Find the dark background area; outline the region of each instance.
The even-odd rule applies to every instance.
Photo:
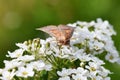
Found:
[[[3,60],[8,59],[4,56],[6,55],[8,50],[11,51],[13,51],[18,48],[15,45],[15,43],[22,42],[26,40],[27,40],[39,37],[41,38],[45,38],[45,34],[42,34],[42,32],[34,30],[36,29],[36,28],[52,24],[53,25],[65,24],[69,23],[73,23],[79,20],[82,21],[87,21],[96,20],[96,18],[102,18],[103,20],[107,20],[113,25],[115,30],[117,33],[117,35],[112,37],[114,38],[113,39],[117,48],[118,51],[120,52],[120,8],[120,0],[0,0],[0,67],[2,67],[5,65],[1,62],[3,62]],[[120,65],[116,64],[112,64],[108,62],[107,62],[105,66],[107,68],[111,70],[115,74],[110,75],[112,79],[110,80],[119,80],[120,78]]]

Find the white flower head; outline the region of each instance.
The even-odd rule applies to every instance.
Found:
[[[112,39],[112,35],[115,35],[116,33],[113,28],[112,25],[110,25],[108,21],[103,21],[103,20],[99,18],[96,22],[94,21],[88,22],[84,21],[76,21],[78,22],[72,24],[68,24],[68,26],[75,27],[75,29],[71,38],[70,39],[70,44],[68,45],[60,45],[54,36],[52,37],[46,38],[46,40],[40,39],[38,38],[31,40],[26,41],[22,43],[17,43],[16,45],[20,48],[18,49],[17,49],[13,52],[8,51],[8,53],[7,57],[9,57],[13,59],[9,61],[8,60],[4,60],[5,66],[3,69],[0,69],[0,79],[5,80],[11,80],[14,76],[19,78],[20,77],[24,78],[33,77],[37,75],[39,77],[37,73],[46,71],[48,73],[53,71],[56,76],[59,76],[58,80],[88,80],[86,79],[95,80],[110,80],[109,74],[111,74],[111,72],[103,67],[105,63],[97,57],[101,54],[104,54],[105,51],[107,54],[104,58],[112,63],[116,63],[114,62],[120,63],[120,59],[119,54],[117,50],[114,45],[114,43]],[[53,76],[50,78],[54,78],[54,75],[53,74],[47,76]],[[66,38],[66,35],[62,36]],[[57,70],[62,70],[60,71],[55,71]],[[42,79],[42,77],[44,76],[40,75]]]

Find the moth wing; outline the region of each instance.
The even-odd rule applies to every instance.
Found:
[[[40,30],[47,33],[52,36],[57,38],[62,35],[61,34],[60,32],[59,34],[59,30],[58,27],[57,27],[53,25],[49,25],[51,26],[41,27],[43,28],[39,28],[36,30]]]
[[[64,25],[59,25],[58,28],[61,29],[62,33],[64,33],[64,35],[66,38],[66,40],[69,40],[71,37],[75,28],[73,27],[68,26]]]

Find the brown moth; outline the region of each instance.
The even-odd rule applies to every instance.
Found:
[[[40,30],[45,32],[54,37],[55,37],[59,44],[60,45],[69,45],[70,39],[72,35],[75,28],[74,27],[70,27],[65,25],[57,25],[59,26],[49,25],[51,26],[41,27],[43,28],[39,28],[36,30]]]

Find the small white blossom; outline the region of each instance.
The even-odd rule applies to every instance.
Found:
[[[50,64],[47,64],[45,63],[41,60],[32,62],[31,63],[27,65],[33,67],[35,70],[40,71],[45,70],[50,71],[52,67]]]
[[[105,59],[111,62],[112,63],[117,62],[119,59],[120,58],[116,55],[108,53],[105,57]]]
[[[35,59],[34,55],[25,55],[20,57],[17,59],[25,62],[31,61]]]
[[[18,49],[13,52],[8,51],[8,54],[10,54],[6,56],[13,58],[17,58],[23,55],[24,50],[22,49]]]
[[[19,67],[17,72],[16,70],[16,76],[27,78],[28,77],[33,77],[34,73],[33,68],[29,66],[30,67]]]
[[[25,64],[21,62],[16,59],[14,59],[10,61],[4,60],[5,66],[6,71],[7,70],[12,69],[16,67],[18,67],[22,65],[23,65]]]
[[[91,55],[90,54],[91,59],[95,64],[100,65],[104,65],[105,63],[101,60],[98,58]]]
[[[57,80],[71,80],[69,76],[63,76],[65,77],[61,77]]]
[[[2,74],[3,70],[4,69],[0,69],[0,76]]]
[[[107,74],[111,74],[111,72],[103,67],[104,66],[101,66],[99,72],[98,73],[99,75],[105,77],[109,75]]]
[[[43,68],[47,71],[51,71],[52,69],[52,65],[50,64],[46,64],[45,68]]]
[[[28,48],[28,46],[24,43],[16,43],[16,47],[17,46],[22,49],[27,50]]]
[[[105,77],[104,80],[111,80],[111,78],[109,77]]]
[[[87,66],[85,67],[91,71],[89,72],[93,75],[96,75],[97,74],[100,67],[100,66],[96,64],[93,62],[89,62],[89,66]]]
[[[90,49],[101,50],[104,46],[105,45],[101,42],[99,42],[96,40],[94,41],[89,43]]]
[[[81,61],[84,62],[91,60],[92,59],[88,56],[91,56],[86,54],[87,53],[84,53],[82,49],[78,51],[77,50],[75,57]]]
[[[88,70],[85,69],[81,67],[78,67],[74,73],[76,74],[80,74],[84,76],[88,74]]]
[[[12,80],[12,79],[14,76],[16,74],[14,68],[11,72],[6,70],[5,69],[2,73],[2,77],[1,75],[0,79],[5,80]]]
[[[87,80],[87,76],[83,76],[82,74],[75,74],[77,75],[72,75],[72,78],[75,80]]]
[[[59,71],[57,71],[57,74],[60,76],[67,76],[71,74],[71,69],[67,69],[63,68],[61,72]]]

